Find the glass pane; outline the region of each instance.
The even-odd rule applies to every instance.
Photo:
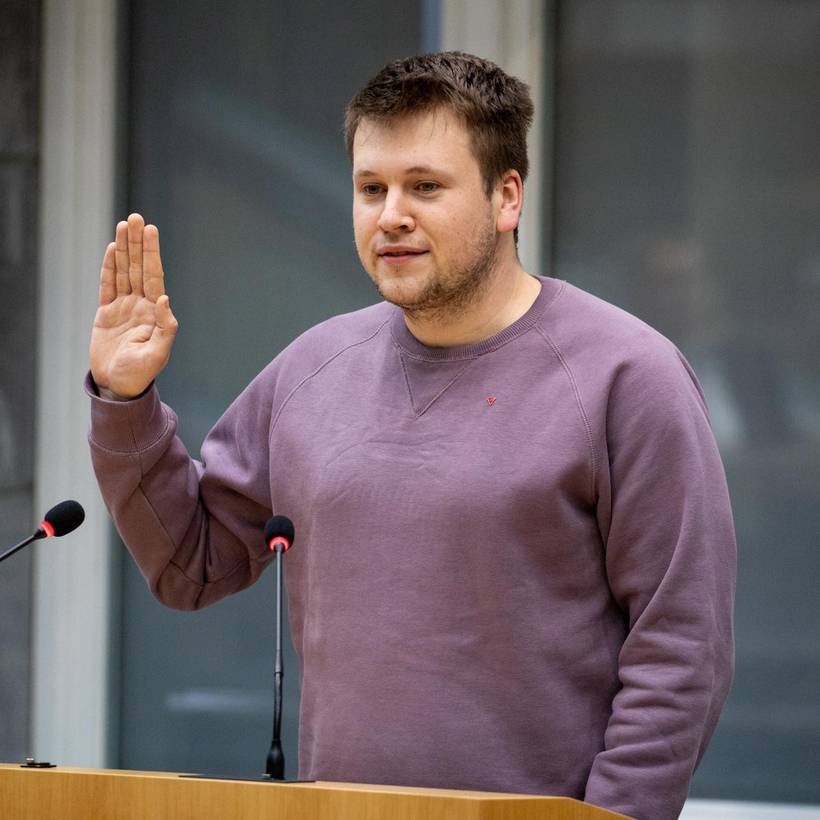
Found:
[[[551,250],[555,273],[643,318],[677,343],[698,372],[707,394],[732,493],[740,555],[737,607],[737,670],[734,690],[694,784],[694,796],[820,802],[820,609],[815,581],[820,573],[817,534],[820,530],[820,231],[820,153],[816,144],[820,126],[820,3],[766,0],[690,0],[686,2],[571,0],[559,4],[555,182],[555,240]]]
[[[233,398],[295,335],[326,317],[376,302],[376,295],[359,265],[352,240],[350,171],[341,136],[343,108],[349,97],[388,60],[420,50],[422,2],[390,6],[390,25],[384,26],[385,6],[375,0],[348,5],[308,0],[268,3],[259,1],[168,4],[152,0],[131,4],[128,205],[159,225],[169,293],[181,328],[170,365],[159,381],[161,394],[180,414],[181,434],[192,453]],[[130,561],[124,561],[120,766],[138,768],[252,773],[262,771],[271,736],[274,617],[272,571],[252,588],[201,613],[175,613],[156,604]],[[285,734],[289,777],[296,773],[297,663],[289,646],[285,661]]]

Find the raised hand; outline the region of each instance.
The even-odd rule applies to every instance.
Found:
[[[115,241],[109,244],[105,252],[100,278],[99,303],[92,332],[90,348],[90,364],[92,376],[103,394],[125,399],[137,396],[146,389],[167,364],[178,326],[164,288],[164,276],[160,257],[158,228],[145,224],[141,214],[131,214],[126,221],[117,223]]]

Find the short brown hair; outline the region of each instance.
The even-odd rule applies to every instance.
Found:
[[[482,173],[486,194],[490,195],[497,180],[509,169],[517,170],[523,179],[527,177],[528,165],[526,136],[533,119],[533,106],[528,86],[517,78],[508,75],[494,63],[466,53],[454,51],[420,55],[393,62],[384,67],[348,104],[345,116],[345,141],[348,154],[352,161],[354,135],[363,118],[387,122],[399,116],[432,110],[439,107],[450,109],[462,119],[470,135],[474,153]]]

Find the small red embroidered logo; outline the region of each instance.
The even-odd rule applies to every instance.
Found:
[[[488,406],[492,406],[496,401],[496,396],[488,396],[486,399]]]

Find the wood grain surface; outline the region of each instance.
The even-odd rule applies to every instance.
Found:
[[[334,783],[289,784],[186,778],[176,774],[71,768],[24,769],[12,764],[0,764],[0,816],[6,820],[253,820],[421,820],[612,820],[625,817],[569,798]]]

